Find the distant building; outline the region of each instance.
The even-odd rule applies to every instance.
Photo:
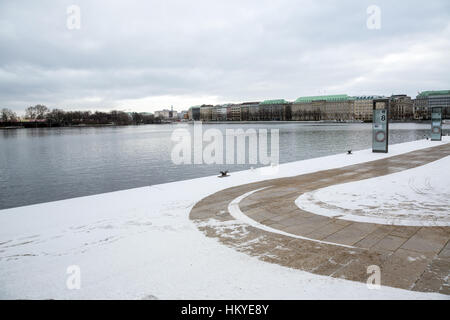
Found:
[[[164,118],[164,110],[158,111],[160,110],[154,112],[155,116],[155,117],[160,118]]]
[[[226,105],[221,105],[218,113],[218,121],[227,121],[227,114],[228,110]]]
[[[246,102],[239,104],[207,105],[193,106],[186,113],[178,117],[182,119],[209,121],[288,121],[292,120],[299,121],[358,121],[371,122],[373,115],[373,101],[384,97],[379,95],[361,96],[349,96],[345,94],[335,95],[313,96],[300,97],[292,103],[283,99],[267,100],[260,102]],[[390,96],[390,116],[391,120],[405,121],[416,119],[429,119],[432,106],[444,107],[443,117],[447,119],[450,108],[450,89],[441,91],[426,91],[419,94],[415,100],[405,94],[395,95]],[[166,117],[168,110],[164,110],[156,113],[156,116]]]
[[[265,100],[259,104],[259,120],[268,121],[284,121],[291,120],[292,118],[291,105],[293,104],[283,99],[277,99],[275,100]]]
[[[299,98],[292,104],[292,120],[314,120],[316,121],[321,120],[336,120],[341,121],[354,119],[354,98],[344,94],[340,95],[312,96]]]
[[[292,106],[292,120],[299,121],[317,121],[321,120],[321,112],[320,108],[322,104],[322,101],[314,101],[314,99],[306,99],[306,97],[301,97],[294,102]]]
[[[353,97],[354,101],[354,119],[366,122],[371,122],[373,118],[373,100],[382,98],[382,96],[355,96]]]
[[[240,105],[232,105],[231,108],[231,115],[232,121],[241,121],[242,119],[241,114],[242,110],[242,106]]]
[[[426,120],[431,118],[429,118],[428,109],[428,97],[424,95],[422,96],[418,95],[414,100],[413,103],[414,115],[414,119],[419,120]]]
[[[212,119],[212,109],[215,107],[212,105],[202,105],[200,108],[200,120],[205,121],[211,121]]]
[[[200,106],[193,106],[189,108],[188,113],[188,118],[189,120],[198,121],[200,120]]]
[[[222,106],[218,105],[212,108],[211,115],[211,121],[217,121],[219,113],[220,113],[221,107]]]
[[[390,105],[389,118],[392,120],[412,120],[414,116],[413,103],[412,98],[404,94],[399,95],[392,95],[390,98]]]
[[[188,111],[184,110],[178,113],[178,119],[181,120],[188,120]]]
[[[227,104],[226,107],[226,120],[228,121],[232,121],[232,106],[231,104]]]
[[[443,107],[443,118],[447,120],[450,116],[450,90],[441,90],[439,91],[426,91],[419,93],[414,101],[414,118],[420,120],[429,120],[431,116],[431,107]]]
[[[168,120],[173,119],[177,119],[177,111],[172,110],[164,109],[165,110],[155,111],[155,117],[157,117],[161,119]]]
[[[214,106],[211,111],[211,121],[226,121],[227,119],[226,114],[227,110],[225,106],[221,105],[216,105],[218,106]]]
[[[241,107],[242,108],[241,112],[244,114],[244,119],[246,116],[247,120],[248,121],[258,121],[260,120],[259,113],[259,107],[260,103],[258,102],[254,102],[256,103],[243,103]]]

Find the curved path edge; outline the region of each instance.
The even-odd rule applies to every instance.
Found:
[[[382,285],[417,291],[450,294],[449,276],[450,272],[450,227],[434,226],[415,227],[382,225],[371,223],[350,222],[331,217],[323,217],[299,209],[294,202],[302,193],[332,185],[390,174],[419,166],[450,155],[450,144],[443,144],[435,147],[414,151],[400,155],[350,166],[295,176],[264,181],[229,188],[208,196],[197,203],[190,212],[190,217],[208,237],[216,238],[225,245],[265,261],[322,275],[346,279],[365,283],[369,277],[368,268],[374,265],[380,267]]]

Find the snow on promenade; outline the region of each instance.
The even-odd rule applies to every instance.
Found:
[[[297,206],[306,211],[326,216],[333,217],[339,216],[339,219],[355,221],[391,225],[389,224],[408,226],[450,226],[450,156],[441,159],[422,166],[388,175],[359,181],[335,185],[305,193],[296,200]]]
[[[450,139],[444,136],[445,142],[418,141],[390,146],[390,154],[374,154],[369,150],[359,151],[350,156],[342,154],[281,165],[278,170],[251,170],[235,173],[225,179],[219,179],[215,176],[165,184],[93,196],[60,201],[0,211],[0,299],[111,299],[309,299],[358,299],[362,298],[391,299],[449,299],[444,295],[420,293],[385,287],[378,290],[369,290],[365,284],[316,275],[263,262],[220,244],[217,240],[204,236],[189,219],[188,215],[194,204],[206,196],[226,188],[256,181],[296,175],[384,158],[419,149],[448,143]],[[79,265],[81,272],[81,290],[69,290],[66,285],[68,266]]]

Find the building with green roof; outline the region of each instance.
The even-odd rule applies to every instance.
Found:
[[[272,100],[265,100],[261,102],[260,101],[260,105],[275,105],[284,104],[288,104],[289,102],[284,99],[276,99]]]
[[[365,122],[371,122],[373,118],[373,100],[383,98],[383,96],[375,95],[368,95],[366,96],[354,96],[352,97],[354,101],[354,119],[357,120]]]
[[[325,101],[329,102],[344,101],[352,100],[352,97],[351,97],[346,94],[341,94],[339,95],[334,95],[314,96],[310,96],[300,97],[293,103],[308,103],[316,101]]]
[[[436,91],[424,91],[420,93],[419,93],[417,97],[421,97],[440,96],[450,95],[450,90],[438,90]]]
[[[308,96],[298,98],[292,105],[292,120],[305,121],[312,120],[317,121],[321,120],[332,121],[339,121],[354,120],[354,98],[349,96],[346,94],[340,94],[338,95]]]
[[[434,90],[432,91],[424,91],[419,93],[414,101],[414,118],[420,120],[427,120],[431,119],[431,108],[436,107],[443,107],[443,118],[447,120],[450,116],[450,90]]]
[[[266,121],[287,121],[292,119],[291,114],[291,103],[283,99],[275,99],[273,100],[268,100],[262,101],[259,105],[259,120]]]

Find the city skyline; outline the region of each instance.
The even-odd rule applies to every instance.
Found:
[[[404,94],[391,95],[390,97],[378,95],[362,96],[351,96],[347,94],[312,96],[302,96],[293,101],[282,99],[271,99],[260,101],[220,104],[216,105],[204,104],[192,106],[187,110],[177,110],[172,107],[160,109],[154,112],[144,112],[113,110],[107,113],[96,110],[68,110],[69,114],[65,115],[65,111],[57,108],[51,110],[44,105],[31,106],[25,110],[25,116],[16,113],[6,108],[0,110],[0,122],[9,123],[19,120],[47,122],[48,126],[61,125],[66,125],[75,120],[76,123],[110,123],[137,124],[152,123],[156,120],[184,121],[189,120],[216,121],[352,121],[372,121],[373,109],[373,101],[379,99],[390,99],[389,116],[392,120],[406,121],[415,120],[426,120],[430,119],[433,106],[442,108],[444,119],[448,118],[448,110],[450,106],[450,90],[434,90],[432,91],[422,91],[414,98]]]
[[[210,106],[219,107],[217,106],[238,105],[248,103],[260,103],[265,101],[281,99],[289,103],[295,103],[297,99],[312,97],[327,97],[344,95],[352,99],[358,99],[368,97],[391,97],[399,95],[405,95],[413,101],[423,93],[432,92],[446,92],[450,90],[446,89],[440,90],[422,90],[417,92],[417,95],[412,96],[402,93],[397,93],[388,95],[378,94],[354,95],[345,93],[341,93],[330,95],[327,94],[299,96],[293,99],[285,99],[282,97],[263,99],[249,99],[245,101],[233,101],[214,103],[202,102],[184,107],[170,105],[158,106],[151,108],[152,110],[147,109],[139,110],[129,106],[122,106],[114,108],[110,108],[94,107],[85,109],[77,107],[71,108],[65,108],[62,106],[49,106],[42,103],[34,103],[25,107],[21,110],[12,110],[17,115],[21,117],[25,117],[25,112],[27,107],[38,105],[43,105],[49,108],[49,110],[55,110],[55,109],[67,111],[72,111],[109,112],[114,111],[131,112],[150,113],[155,114],[159,112],[167,111],[182,112],[186,112],[193,107]],[[5,108],[0,106],[0,109]]]

